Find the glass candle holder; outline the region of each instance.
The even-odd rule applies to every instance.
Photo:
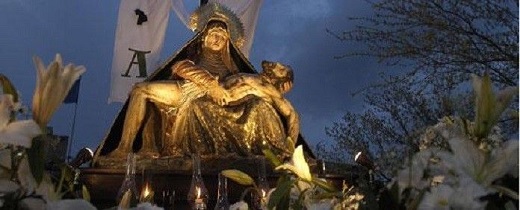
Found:
[[[270,189],[266,174],[266,161],[264,157],[261,157],[258,161],[259,169],[258,167],[258,172],[257,185],[258,189],[251,195],[252,201],[252,208],[255,209],[265,209],[267,205],[267,194]]]
[[[207,189],[204,184],[201,173],[200,158],[198,155],[193,155],[192,158],[193,171],[191,184],[190,189],[188,193],[187,199],[192,205],[192,209],[200,210],[204,210],[207,209],[208,193]]]
[[[162,202],[161,206],[165,209],[163,210],[172,210],[174,209],[175,199],[175,190],[166,190],[162,192]]]
[[[227,179],[225,176],[220,173],[218,175],[218,192],[217,202],[214,209],[217,210],[228,210],[230,206],[230,204],[228,200],[228,196]]]
[[[153,172],[152,170],[143,168],[142,173],[142,188],[139,201],[142,203],[147,202],[153,204],[155,204],[154,200],[155,196],[155,193],[153,183]]]
[[[135,177],[136,163],[136,157],[133,153],[129,153],[127,157],[126,168],[126,172],[125,177],[121,186],[118,192],[116,199],[119,208],[126,209],[136,205],[138,200],[138,193],[136,185]]]

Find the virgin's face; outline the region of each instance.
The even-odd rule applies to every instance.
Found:
[[[204,47],[209,49],[213,51],[219,51],[223,49],[227,43],[228,39],[229,39],[226,30],[220,27],[216,27],[209,29],[207,34],[204,39]]]

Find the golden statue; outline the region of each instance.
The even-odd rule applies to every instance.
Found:
[[[242,43],[243,31],[240,21],[230,10],[216,3],[209,3],[197,10],[192,16],[191,25],[198,32],[192,40],[142,83],[136,84],[108,134],[96,152],[94,159],[124,159],[129,152],[136,152],[142,157],[183,157],[193,153],[217,157],[262,155],[262,149],[268,148],[283,158],[289,156],[299,137],[299,117],[290,103],[282,95],[292,88],[293,78],[292,68],[279,63],[266,61],[262,63],[263,70],[259,75],[237,48]]]

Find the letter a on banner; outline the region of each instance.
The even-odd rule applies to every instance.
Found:
[[[171,7],[171,0],[121,0],[119,11],[111,73],[111,90],[108,102],[123,102],[127,99],[129,92],[134,84],[143,80],[160,64],[160,54],[164,40],[166,28],[168,24],[169,14]]]

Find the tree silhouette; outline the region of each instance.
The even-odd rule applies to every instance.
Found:
[[[368,2],[373,8],[373,15],[369,17],[350,17],[349,21],[355,21],[357,25],[354,29],[340,32],[331,30],[326,31],[341,41],[361,44],[364,48],[356,48],[336,57],[340,59],[363,56],[376,58],[380,62],[388,66],[388,70],[381,71],[381,81],[363,88],[355,93],[363,97],[365,104],[363,113],[347,112],[340,122],[335,122],[325,130],[335,143],[332,148],[318,155],[333,158],[339,153],[346,153],[349,158],[359,151],[368,151],[383,173],[389,173],[407,157],[418,149],[417,142],[425,127],[435,124],[441,117],[448,115],[457,115],[472,118],[473,109],[470,86],[468,82],[471,74],[483,75],[487,71],[497,88],[518,85],[518,0],[466,0],[454,1],[382,0],[375,2]],[[517,131],[518,121],[505,119],[503,124],[506,136]],[[518,103],[514,103],[512,107],[518,108]]]

